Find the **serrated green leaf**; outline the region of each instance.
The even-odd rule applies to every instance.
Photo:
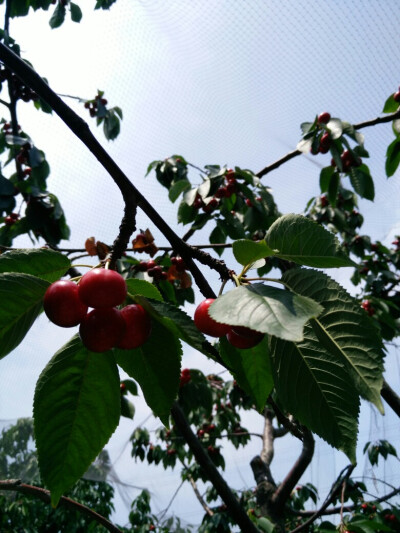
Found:
[[[149,299],[149,300],[142,299],[141,303],[157,321],[167,328],[175,335],[188,344],[205,355],[209,356],[210,345],[202,333],[198,330],[193,321],[183,310],[167,302],[161,302]]]
[[[252,398],[259,412],[265,407],[266,401],[274,386],[272,374],[268,342],[266,337],[255,347],[243,350],[234,347],[228,342],[226,338],[221,338],[219,346],[221,356],[224,361],[231,370],[240,387]]]
[[[274,251],[267,245],[265,241],[256,242],[251,240],[246,239],[242,239],[233,243],[233,253],[236,259],[241,265],[246,266],[266,257],[273,255]]]
[[[353,463],[355,462],[355,452],[357,437],[357,422],[359,410],[359,398],[353,387],[349,386],[348,374],[342,364],[329,354],[320,350],[318,340],[308,324],[304,330],[304,341],[297,344],[272,337],[270,346],[275,385],[279,399],[285,410],[289,412],[301,423],[317,434],[331,445],[345,452]]]
[[[147,281],[135,278],[130,278],[126,280],[129,295],[139,295],[157,300],[162,301],[163,299],[159,291],[155,285]]]
[[[135,411],[134,405],[124,396],[121,396],[121,416],[131,419],[135,418],[134,417]]]
[[[286,340],[299,341],[303,339],[303,328],[306,322],[311,318],[319,315],[323,309],[320,305],[311,299],[294,293],[290,291],[269,286],[261,283],[239,286],[216,299],[209,308],[209,315],[219,322],[235,326],[243,326],[248,327],[256,331],[279,337]]]
[[[131,377],[137,381],[141,388],[147,403],[155,415],[159,417],[164,425],[168,426],[170,410],[178,392],[180,377],[180,367],[182,351],[178,338],[164,325],[154,320],[152,328],[152,334],[146,343],[140,347],[133,350],[114,350],[118,365]]]
[[[338,192],[340,184],[340,177],[339,173],[336,172],[332,174],[329,184],[327,193],[328,199],[333,208],[334,206],[335,208],[338,195]]]
[[[1,303],[0,312],[0,359],[9,353],[20,344],[23,339],[42,310],[42,302],[44,294],[50,284],[44,280],[29,274],[17,273],[4,273],[0,275],[0,299]]]
[[[88,351],[82,344],[79,336],[75,336],[56,353],[41,374],[37,383],[34,398],[34,416],[35,436],[38,453],[39,466],[42,479],[51,492],[52,506],[57,505],[61,495],[73,485],[85,472],[106,444],[119,423],[121,407],[120,386],[118,371],[112,352],[96,353]]]
[[[306,294],[321,304],[324,310],[319,317],[311,321],[312,330],[320,345],[321,352],[328,352],[348,371],[348,385],[355,389],[363,398],[371,402],[383,413],[383,407],[380,395],[383,381],[383,355],[382,342],[370,319],[355,299],[350,296],[338,283],[322,272],[308,269],[293,269],[284,274],[283,279],[292,289],[300,294]]]
[[[50,282],[54,282],[66,274],[71,265],[70,259],[59,252],[49,249],[19,249],[6,252],[0,255],[0,273],[13,272],[24,273],[33,275]]]
[[[219,225],[217,221],[217,224],[212,231],[209,236],[209,240],[211,244],[218,244],[225,243],[226,241],[226,235],[220,224]],[[217,254],[221,256],[224,250],[223,248],[219,248],[218,247],[214,248],[214,250]]]
[[[397,169],[400,163],[400,138],[396,138],[388,147],[387,149],[385,167],[387,177],[393,176]]]
[[[294,214],[289,214],[281,217],[275,221],[269,229],[265,238],[269,247],[278,251],[274,254],[280,258],[302,265],[321,268],[331,268],[345,266],[355,266],[354,262],[341,250],[339,242],[335,236],[320,225],[303,216]]]
[[[355,191],[363,198],[373,201],[375,194],[374,183],[372,178],[369,172],[368,166],[364,164],[358,167],[352,167],[350,170],[350,181]]]
[[[183,191],[187,191],[190,187],[191,186],[189,181],[185,180],[180,180],[176,182],[170,187],[168,194],[169,200],[174,203],[178,198]]]

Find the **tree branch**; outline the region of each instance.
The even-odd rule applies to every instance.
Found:
[[[50,503],[51,501],[50,493],[48,490],[35,486],[25,484],[18,480],[12,479],[10,480],[0,480],[0,490],[5,491],[13,491],[32,496],[37,498],[46,503]],[[112,533],[123,533],[120,529],[114,525],[104,517],[91,509],[67,497],[63,496],[60,499],[59,505],[62,505],[68,508],[79,512],[94,520],[105,527],[109,531]]]
[[[354,469],[356,465],[347,465],[340,473],[337,479],[333,485],[328,495],[320,509],[313,514],[308,520],[290,532],[291,533],[298,533],[301,531],[305,530],[323,514],[325,510],[330,504],[334,497],[336,496],[342,485],[350,476]]]
[[[206,474],[208,478],[215,488],[221,498],[227,506],[229,512],[241,529],[247,533],[259,533],[258,530],[250,519],[213,463],[209,457],[201,443],[193,432],[179,404],[175,402],[171,410],[171,414],[177,427],[184,437],[188,445],[196,460]]]
[[[400,398],[395,392],[389,385],[385,379],[383,383],[381,391],[381,395],[383,399],[384,399],[397,415],[399,418],[400,416]]]
[[[281,158],[258,172],[256,176],[260,178],[264,176],[270,172],[278,168],[285,163],[294,158],[302,154],[302,152],[298,150],[293,150]],[[400,109],[392,114],[388,114],[388,115],[359,123],[352,125],[357,130],[367,127],[390,122],[400,117]]]
[[[303,428],[303,446],[300,455],[293,466],[284,479],[279,485],[272,497],[272,501],[277,508],[282,510],[290,496],[292,491],[311,462],[313,457],[315,441],[311,432],[307,428]]]
[[[215,295],[208,282],[193,260],[193,249],[177,235],[158,212],[138,190],[92,134],[86,122],[64,103],[61,99],[29,65],[2,43],[0,43],[0,60],[44,100],[48,103],[55,112],[98,160],[110,175],[120,190],[127,208],[124,216],[130,217],[132,210],[132,206],[136,205],[141,208],[158,229],[162,232],[173,248],[184,260],[188,268],[191,272],[200,290],[205,297],[215,298]],[[129,231],[128,224],[117,238],[117,245],[118,249],[126,248],[129,239],[128,235]],[[131,219],[130,231],[135,226]]]
[[[203,508],[205,512],[208,516],[213,516],[214,512],[210,509],[201,495],[194,480],[192,476],[188,476],[189,481],[191,484],[194,492],[198,500]]]

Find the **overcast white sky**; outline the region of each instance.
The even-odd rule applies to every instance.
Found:
[[[94,2],[82,2],[84,16],[80,25],[68,21],[56,31],[48,27],[49,13],[38,13],[11,23],[11,34],[20,44],[24,55],[59,93],[91,98],[102,88],[110,104],[122,106],[124,114],[121,136],[109,144],[91,121],[93,131],[126,173],[172,225],[176,228],[176,211],[153,176],[143,179],[149,162],[178,152],[198,166],[206,164],[237,165],[257,171],[295,147],[300,135],[300,124],[324,110],[352,123],[379,116],[385,100],[400,85],[399,29],[400,17],[397,0],[363,2],[300,0],[205,1],[118,0],[109,12],[93,11]],[[72,231],[70,246],[80,247],[90,235],[108,243],[114,240],[121,219],[122,199],[106,172],[57,117],[49,117],[24,104],[19,113],[20,122],[38,146],[46,152],[52,172],[48,188],[59,196]],[[2,381],[0,392],[0,421],[30,416],[34,387],[38,375],[52,355],[72,333],[50,325],[41,316],[21,346],[0,362]],[[371,153],[370,168],[377,187],[376,202],[363,202],[360,207],[366,220],[363,232],[388,243],[400,229],[399,172],[388,181],[384,173],[384,154],[392,135],[389,125],[365,129],[366,147]],[[302,155],[263,179],[273,188],[281,212],[302,212],[309,198],[318,192],[319,164],[326,165],[329,157],[307,158]],[[130,462],[129,444],[115,466],[123,482],[151,488],[156,511],[163,509],[179,483],[177,476]],[[346,461],[342,454],[334,453],[323,443],[317,447],[316,460],[305,477],[326,491]],[[260,450],[256,440],[248,450],[229,453],[226,478],[237,488],[254,485],[248,461]],[[384,430],[385,438],[399,443],[398,420],[389,413],[381,420],[366,406],[362,413],[360,444]],[[133,428],[147,417],[148,409],[139,401],[134,422],[124,421],[108,446],[114,460],[123,449]],[[188,488],[182,490],[171,509],[193,524],[200,522],[203,513]],[[299,447],[285,437],[275,460],[274,474],[281,479]],[[197,366],[207,373],[214,370],[213,365],[189,349],[184,356],[184,366]],[[398,353],[393,350],[388,361],[389,382],[399,389]],[[151,229],[159,246],[167,243],[140,213],[137,226]],[[127,509],[119,498],[116,519],[121,524],[126,521]],[[393,467],[386,472],[386,481],[396,483],[400,472]],[[254,416],[249,423],[254,430],[261,431],[261,420]],[[74,100],[67,100],[84,118],[90,119]],[[349,270],[337,274],[344,284]],[[195,242],[206,242],[205,231]],[[365,461],[359,453],[360,474]],[[218,290],[217,276],[210,277]],[[151,421],[151,430],[159,425]]]

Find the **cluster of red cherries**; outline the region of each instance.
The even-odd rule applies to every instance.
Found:
[[[151,318],[142,306],[135,304],[127,305],[121,309],[117,308],[125,301],[127,294],[127,286],[124,278],[116,271],[103,268],[95,268],[83,275],[78,284],[71,280],[60,280],[51,284],[46,291],[43,304],[45,312],[50,321],[61,327],[73,327],[79,325],[79,331],[82,342],[86,348],[94,352],[105,352],[115,347],[123,349],[131,349],[139,347],[146,342],[151,333]]]
[[[261,342],[264,338],[264,334],[247,327],[241,326],[232,326],[215,321],[209,314],[209,307],[215,300],[210,298],[205,300],[199,304],[195,311],[194,318],[194,322],[197,328],[204,334],[214,337],[221,337],[225,336],[230,344],[237,348],[244,349],[252,348]]]
[[[99,93],[93,100],[89,100],[84,103],[84,107],[89,110],[89,113],[91,117],[95,117],[96,116],[98,111],[99,105],[106,106],[108,102],[107,99],[103,98]]]

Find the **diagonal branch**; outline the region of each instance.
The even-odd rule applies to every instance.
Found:
[[[201,467],[217,491],[221,498],[228,507],[228,511],[241,529],[247,533],[260,533],[250,519],[246,512],[232,492],[230,488],[217,469],[209,457],[201,443],[193,432],[179,404],[175,402],[171,410],[171,414],[179,430],[182,434],[186,441],[197,462]]]
[[[396,393],[389,385],[385,379],[383,383],[381,391],[381,395],[383,398],[398,416],[399,418],[400,416],[400,398]]]
[[[50,503],[51,499],[49,491],[40,487],[30,485],[22,483],[20,480],[10,479],[12,480],[0,480],[0,490],[5,491],[13,491],[32,496],[37,498],[46,503]],[[122,533],[122,531],[101,515],[84,505],[62,495],[59,504],[85,515],[102,525],[109,531],[112,533]]]
[[[271,164],[265,167],[255,175],[260,178],[271,172],[290,160],[302,154],[302,152],[298,150],[293,150],[278,160]],[[359,123],[352,125],[357,130],[367,127],[385,123],[391,122],[396,119],[400,118],[400,109],[394,113]]]
[[[178,236],[159,213],[134,185],[92,134],[86,122],[70,108],[63,101],[28,64],[2,43],[0,43],[0,60],[44,100],[48,103],[55,112],[98,160],[110,175],[120,190],[126,206],[125,216],[127,219],[122,231],[114,245],[118,250],[126,248],[130,236],[129,233],[134,231],[134,205],[140,207],[153,223],[163,234],[170,243],[174,250],[180,254],[194,278],[200,290],[205,297],[215,298],[215,295],[208,282],[193,260],[193,249]]]

